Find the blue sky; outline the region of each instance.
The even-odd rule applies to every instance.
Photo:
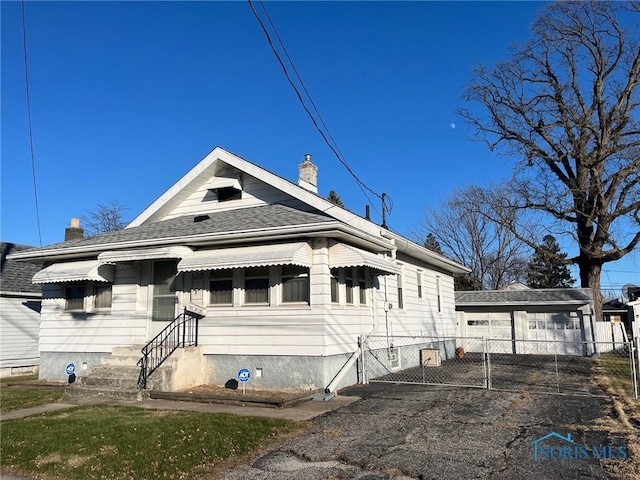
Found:
[[[283,74],[247,2],[26,2],[26,14],[31,106],[41,236],[43,245],[60,242],[71,218],[81,216],[100,203],[115,199],[127,207],[127,219],[133,218],[218,145],[293,181],[297,180],[297,164],[310,152],[319,168],[319,194],[336,190],[348,208],[362,214],[369,201],[317,133]],[[460,97],[475,65],[491,65],[507,58],[510,44],[528,39],[529,26],[542,2],[266,2],[266,7],[288,51],[348,164],[373,191],[387,193],[394,202],[388,225],[406,235],[415,230],[428,205],[439,203],[453,190],[472,183],[493,182],[510,175],[511,163],[470,138],[472,133],[455,111],[465,105]],[[20,1],[2,1],[1,240],[32,245],[39,245],[27,121]],[[622,261],[604,266],[602,285],[616,289],[626,283],[640,284],[640,256],[637,252]],[[381,211],[377,200],[372,207]]]

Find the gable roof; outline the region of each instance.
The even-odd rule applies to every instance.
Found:
[[[593,298],[591,289],[587,288],[563,288],[559,289],[541,289],[519,290],[496,290],[474,291],[459,291],[455,292],[455,299],[456,307],[461,306],[524,305],[557,305],[564,304],[585,305],[591,303]]]
[[[354,213],[337,206],[315,193],[307,190],[221,148],[217,147],[133,220],[122,230],[93,237],[67,241],[38,249],[38,255],[47,261],[88,257],[109,249],[179,244],[196,246],[252,241],[284,240],[299,237],[304,233],[308,236],[317,235],[340,239],[375,252],[391,251],[396,250],[449,273],[467,273],[469,269],[455,261],[429,250]],[[229,166],[247,174],[296,200],[303,210],[282,205],[247,206],[233,209],[215,211],[205,215],[169,216],[186,198],[201,186],[210,184],[213,172],[221,171]],[[15,254],[16,259],[35,259],[35,251]],[[194,221],[196,217],[210,217],[200,222]]]
[[[317,212],[325,215],[345,224],[349,225],[375,238],[385,238],[395,244],[397,250],[452,273],[468,273],[470,269],[446,257],[425,248],[352,212],[338,206],[317,194],[308,190],[218,146],[216,147],[185,175],[128,224],[127,228],[136,227],[162,216],[176,206],[184,197],[184,190],[199,180],[205,182],[203,176],[209,178],[210,174],[206,173],[214,163],[219,161],[251,176],[307,205]]]
[[[41,294],[41,288],[31,283],[32,278],[42,267],[41,263],[36,263],[18,262],[7,259],[7,255],[34,249],[33,247],[6,242],[0,242],[1,253],[0,276],[0,290],[4,293],[18,293]]]

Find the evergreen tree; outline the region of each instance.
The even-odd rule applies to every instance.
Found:
[[[538,247],[528,263],[528,286],[535,288],[564,288],[571,287],[575,281],[572,277],[566,261],[567,254],[560,251],[560,247],[553,235],[548,235],[543,238],[543,244]]]
[[[339,195],[333,190],[331,190],[328,195],[327,200],[332,203],[342,208],[346,208],[345,207]]]
[[[426,237],[423,242],[423,246],[428,249],[432,251],[442,255],[443,253],[442,249],[439,242],[438,241],[433,233],[428,233]]]

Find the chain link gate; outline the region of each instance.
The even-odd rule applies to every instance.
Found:
[[[475,337],[447,337],[370,335],[361,339],[363,383],[375,382],[405,384],[442,385],[516,391],[582,395],[603,395],[602,380],[605,376],[616,387],[638,399],[638,367],[637,350],[632,342],[576,342],[494,339]]]

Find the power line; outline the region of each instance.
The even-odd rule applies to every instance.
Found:
[[[28,65],[28,57],[27,44],[26,27],[25,0],[22,0],[21,4],[22,16],[22,24],[24,59],[25,82],[26,92],[26,97],[28,120],[28,125],[31,161],[33,186],[34,190],[35,205],[39,244],[40,248],[42,248],[42,240],[37,189],[35,162],[33,139],[33,133],[31,113],[29,80]]]
[[[346,169],[354,179],[362,192],[378,215],[382,216],[366,193],[365,189],[377,197],[382,201],[382,207],[386,212],[390,213],[392,208],[392,202],[390,197],[386,194],[391,206],[387,206],[383,197],[368,186],[358,177],[348,164],[342,155],[335,141],[314,102],[285,47],[262,1],[260,0],[260,4],[279,43],[301,86],[315,111],[324,130],[320,128],[318,122],[304,100],[300,91],[293,81],[285,64],[275,46],[267,29],[255,8],[252,0],[248,0],[249,5],[265,36],[290,85],[294,90],[299,101],[316,129],[320,134],[327,145],[339,161]]]

